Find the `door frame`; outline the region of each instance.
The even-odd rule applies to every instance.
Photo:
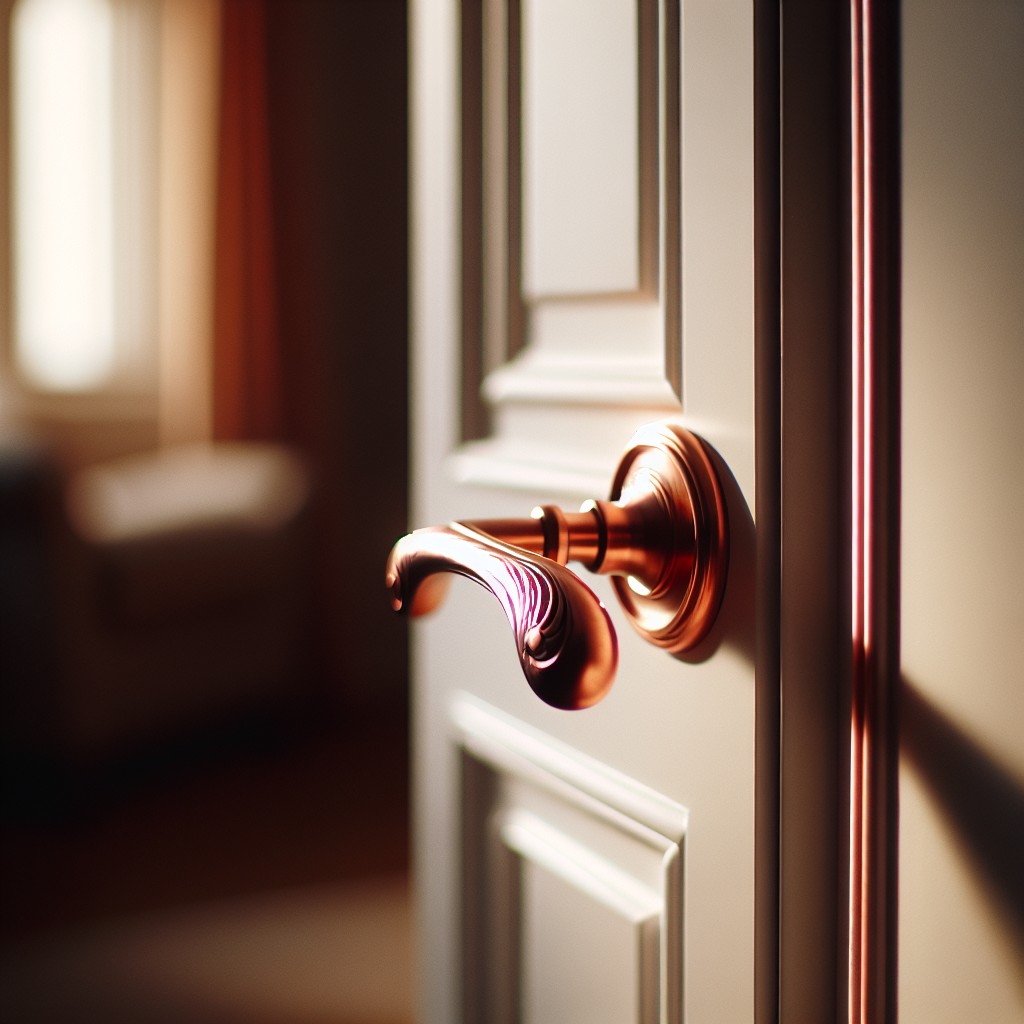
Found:
[[[755,0],[756,310],[758,508],[777,510],[759,523],[758,806],[756,1004],[758,1021],[846,1020],[856,1022],[895,1020],[897,737],[899,582],[899,7],[862,0]]]

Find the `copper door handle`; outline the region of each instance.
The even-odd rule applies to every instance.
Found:
[[[418,530],[400,539],[390,553],[386,576],[394,610],[422,614],[437,606],[443,596],[441,573],[464,575],[485,587],[499,600],[513,629],[524,673],[535,693],[554,707],[574,710],[595,704],[608,692],[617,666],[617,641],[607,610],[590,588],[564,565],[575,560],[593,572],[612,575],[612,585],[631,623],[646,640],[675,654],[691,650],[711,629],[720,606],[727,574],[728,532],[726,504],[718,475],[706,445],[695,435],[672,423],[657,423],[638,430],[618,465],[608,501],[586,501],[578,513],[567,513],[552,505],[535,509],[531,517],[460,522]]]

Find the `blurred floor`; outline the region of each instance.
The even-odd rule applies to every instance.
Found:
[[[340,725],[317,724],[251,730],[131,761],[79,785],[70,807],[5,827],[0,855],[0,1022],[145,1022],[404,1024],[412,1020],[411,951],[408,899],[408,757],[404,712]]]

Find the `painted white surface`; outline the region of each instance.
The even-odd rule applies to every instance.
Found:
[[[636,927],[603,905],[589,898],[562,878],[531,864],[526,868],[525,945],[523,1019],[530,1024],[554,1024],[558,1021],[589,1021],[595,1024],[616,1024],[640,1020],[634,992],[639,989]],[[577,966],[566,976],[564,950],[572,948]],[[601,977],[622,976],[624,984],[610,988],[600,983]],[[564,906],[564,912],[552,916],[550,906]]]
[[[1024,832],[1024,745],[1020,742],[1024,711],[1020,648],[1024,627],[1024,549],[1019,538],[1024,500],[1024,287],[1024,5],[1015,2],[914,1],[904,6],[904,93],[902,662],[905,684],[976,753],[971,763],[1002,778],[1017,802],[991,812],[990,837],[1006,828]],[[1024,927],[990,875],[989,859],[972,838],[940,769],[953,750],[933,748],[902,760],[900,796],[899,998],[902,1020],[998,1024],[1024,1020]],[[965,773],[955,783],[970,802],[992,798],[992,787]],[[914,724],[908,707],[903,731]]]
[[[525,4],[521,13],[521,60],[503,37],[509,22],[504,0],[486,0],[483,12],[485,44],[483,162],[483,363],[489,373],[483,386],[492,410],[492,433],[461,473],[475,473],[482,457],[510,463],[518,479],[524,462],[513,452],[539,434],[573,435],[588,464],[610,465],[637,424],[637,409],[670,414],[679,411],[680,255],[679,68],[681,41],[675,0],[645,4],[608,0],[596,5],[564,2]],[[515,179],[516,153],[522,152],[521,207],[506,220],[506,186]],[[561,462],[564,477],[578,475],[576,455]],[[545,465],[554,465],[559,452],[548,444]],[[521,124],[518,139],[507,138],[511,126]]]
[[[637,3],[633,0],[526,0],[522,6],[523,86],[522,90],[524,209],[524,277],[526,292],[534,296],[629,292],[639,287],[639,212]]]
[[[418,526],[475,516],[527,513],[538,501],[556,501],[571,509],[594,491],[581,488],[596,477],[608,480],[632,430],[671,409],[715,446],[734,473],[747,506],[753,505],[752,41],[749,4],[693,1],[683,11],[684,112],[683,287],[687,302],[683,360],[686,404],[618,396],[607,378],[590,394],[574,378],[577,400],[524,401],[499,413],[500,446],[521,472],[514,476],[484,451],[474,472],[455,477],[450,468],[462,465],[457,431],[459,299],[457,5],[451,0],[420,0],[412,6],[414,157],[414,524]],[[606,580],[590,580],[615,620],[621,647],[620,676],[609,698],[590,710],[567,715],[540,704],[522,679],[509,630],[497,603],[476,586],[457,579],[442,610],[414,626],[417,893],[420,902],[421,1008],[427,1024],[458,1020],[459,970],[456,951],[459,875],[458,755],[450,720],[454,693],[463,690],[686,808],[692,818],[686,844],[684,987],[686,1021],[750,1021],[753,1011],[753,670],[747,653],[750,636],[733,633],[701,664],[676,661],[637,638],[623,619]],[[531,975],[530,1006],[560,1005],[551,977],[574,977],[572,949],[566,949],[564,970]],[[738,585],[754,572],[748,550],[738,544],[731,571]],[[617,1000],[636,983],[632,960],[618,977],[605,977]],[[544,907],[556,920],[563,913],[554,881]],[[617,341],[625,358],[637,342],[627,329]],[[571,346],[588,351],[586,334],[573,332]]]
[[[475,917],[466,940],[473,971],[489,961],[492,973],[489,1019],[516,1019],[507,992],[517,992],[525,1020],[680,1021],[679,987],[682,983],[684,842],[689,813],[679,805],[482,703],[463,695],[453,703],[453,723],[467,759],[490,780],[486,803],[465,814],[462,829],[465,860],[506,879],[469,894]]]

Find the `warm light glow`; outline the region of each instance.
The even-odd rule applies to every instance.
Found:
[[[631,591],[641,597],[649,597],[653,591],[634,576],[627,576],[627,585]]]
[[[52,390],[77,390],[100,384],[112,374],[115,362],[114,223],[112,128],[113,101],[112,76],[113,15],[108,0],[22,0],[12,19],[13,113],[15,349],[18,366],[35,385]]]

